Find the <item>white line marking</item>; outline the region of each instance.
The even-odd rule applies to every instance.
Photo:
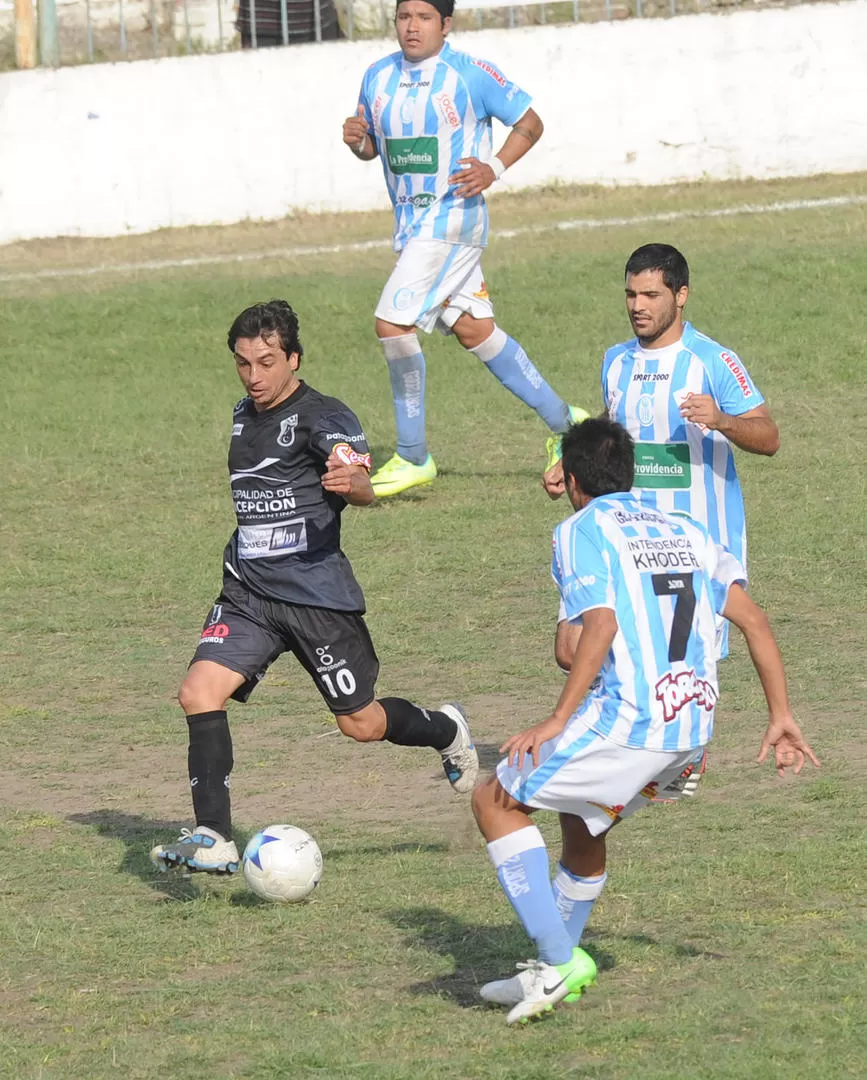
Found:
[[[747,204],[707,210],[682,210],[627,217],[597,218],[581,218],[492,231],[492,240],[509,239],[560,231],[593,230],[642,224],[782,213],[806,210],[843,207],[867,204],[867,195],[849,195],[823,198],[781,201],[764,204]],[[145,261],[37,271],[0,275],[0,282],[22,282],[32,280],[86,277],[107,273],[122,273],[156,271],[168,269],[303,258],[316,255],[349,253],[392,248],[391,240],[377,239],[349,243],[276,249],[266,251]]]

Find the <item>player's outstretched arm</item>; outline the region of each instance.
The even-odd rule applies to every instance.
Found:
[[[753,663],[762,685],[769,711],[769,722],[757,760],[763,763],[770,749],[774,747],[777,772],[782,776],[787,768],[792,768],[795,774],[799,774],[807,758],[817,767],[819,762],[811,747],[805,741],[799,727],[793,718],[788,698],[785,673],[779,649],[765,612],[753,601],[740,584],[732,584],[723,614],[740,629],[745,636]]]
[[[343,124],[343,141],[360,160],[371,160],[377,156],[377,151],[375,143],[369,131],[369,127],[366,119],[364,106],[359,104],[355,115],[347,118]]]
[[[326,462],[326,471],[321,479],[322,487],[327,491],[341,495],[350,505],[368,505],[375,500],[375,494],[371,484],[368,471],[364,466],[347,464],[335,453],[331,453]]]
[[[466,198],[478,195],[489,187],[501,176],[504,171],[520,160],[541,137],[544,129],[541,119],[533,109],[529,108],[511,129],[502,147],[490,164],[473,157],[459,159],[458,164],[463,166],[462,171],[452,174],[449,178],[449,183],[457,186],[454,192],[457,197]]]
[[[596,608],[585,612],[582,619],[583,624],[577,643],[567,679],[553,713],[543,721],[513,736],[501,747],[501,751],[508,753],[510,762],[521,768],[526,754],[531,756],[534,766],[538,766],[538,752],[543,743],[560,734],[587,693],[593,681],[599,673],[616,635],[618,627],[614,611],[608,608]]]

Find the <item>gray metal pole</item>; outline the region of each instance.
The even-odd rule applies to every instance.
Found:
[[[287,0],[280,0],[280,10],[281,26],[282,42],[285,47],[289,42],[288,31],[288,15]]]
[[[120,40],[120,46],[121,52],[124,57],[127,57],[127,42],[125,21],[123,4],[123,0],[118,0],[119,4],[119,18]]]
[[[350,41],[354,41],[354,0],[346,0],[347,4],[347,36]]]
[[[643,17],[643,5],[642,0],[636,0],[636,15],[639,19]]]
[[[508,24],[509,28],[514,28],[515,24],[515,12],[513,7],[508,7]]]
[[[256,13],[255,0],[250,0],[249,8],[250,22],[251,46],[254,50],[258,48],[257,30],[256,21]]]
[[[149,15],[152,33],[151,32],[152,55],[155,59],[158,55],[159,49],[159,44],[155,0],[149,0]]]
[[[94,57],[94,46],[93,29],[91,20],[90,5],[90,0],[86,0],[86,32],[88,60],[93,63]]]
[[[224,35],[222,11],[222,0],[216,0],[217,4],[218,24],[219,42],[220,52],[224,51]]]
[[[184,19],[185,29],[185,50],[186,54],[190,54],[192,50],[191,41],[191,35],[188,5],[187,0],[183,0]]]
[[[37,6],[40,64],[47,67],[60,67],[60,57],[55,0],[38,0]]]
[[[579,4],[579,0],[573,0],[573,22],[578,22],[580,17]]]
[[[322,42],[321,14],[321,0],[314,0],[314,15],[315,37],[316,42]]]

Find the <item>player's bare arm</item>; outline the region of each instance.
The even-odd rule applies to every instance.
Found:
[[[792,768],[796,775],[801,771],[807,758],[816,766],[820,764],[813,750],[806,742],[792,714],[788,698],[784,668],[778,646],[765,612],[752,600],[740,585],[734,584],[730,589],[723,615],[741,629],[747,642],[753,664],[759,677],[768,704],[769,720],[757,760],[762,763],[773,746],[775,753],[775,763],[778,774],[783,776],[787,768]]]
[[[684,402],[680,409],[681,416],[692,422],[720,432],[741,449],[749,452],[771,456],[779,449],[780,442],[778,429],[766,405],[761,405],[738,416],[732,416],[721,411],[711,395],[690,395]]]
[[[522,767],[524,756],[530,754],[534,766],[538,766],[538,753],[542,744],[560,734],[587,693],[603,664],[617,633],[617,622],[613,609],[597,608],[585,612],[582,619],[583,626],[577,642],[568,677],[552,714],[541,722],[510,738],[501,748],[501,752],[507,752],[510,763]]]
[[[493,166],[474,157],[459,159],[458,164],[465,167],[449,177],[449,183],[458,185],[455,190],[455,194],[461,197],[471,197],[479,194],[493,184],[505,170],[509,168],[522,158],[541,137],[544,129],[540,116],[531,107],[511,129],[502,147],[495,157],[502,167]]]
[[[343,496],[350,505],[369,505],[375,498],[368,471],[364,466],[348,464],[342,461],[336,453],[332,453],[326,461],[326,470],[321,480],[324,490]]]
[[[347,118],[343,124],[343,141],[360,160],[371,160],[377,156],[377,150],[374,140],[369,131],[369,126],[366,120],[364,106],[359,104],[355,114]]]

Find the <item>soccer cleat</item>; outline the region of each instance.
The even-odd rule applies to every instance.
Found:
[[[707,751],[702,747],[697,753],[695,759],[686,766],[679,776],[656,794],[651,801],[665,803],[675,802],[684,797],[691,797],[695,795],[701,778],[706,770],[707,762]]]
[[[492,981],[482,986],[479,992],[482,999],[490,1003],[510,1007],[519,1005],[526,1000],[539,961],[530,961],[516,965],[520,974],[508,979]],[[574,948],[571,964],[575,967],[568,979],[568,991],[562,1000],[566,1002],[573,1002],[580,998],[584,988],[595,983],[597,975],[596,963],[583,949]],[[559,969],[549,968],[553,972]]]
[[[417,486],[428,485],[437,477],[437,469],[433,459],[429,453],[423,464],[417,465],[408,461],[396,453],[385,464],[372,475],[371,482],[375,495],[380,498],[395,495]]]
[[[561,444],[562,440],[562,433],[551,435],[546,441],[547,464],[544,471],[547,472],[561,460],[562,454]],[[590,414],[586,410],[573,406],[568,406],[570,423],[574,425],[588,419]]]
[[[455,792],[462,794],[471,792],[477,779],[479,768],[478,754],[473,742],[465,715],[461,707],[455,703],[445,703],[438,709],[456,722],[458,730],[458,735],[454,743],[441,753],[445,774]]]
[[[164,872],[174,867],[185,868],[190,871],[223,874],[231,874],[238,871],[240,863],[240,858],[234,841],[226,840],[218,833],[206,827],[197,826],[195,830],[183,829],[176,843],[156,846],[150,852],[151,861],[158,869]]]

